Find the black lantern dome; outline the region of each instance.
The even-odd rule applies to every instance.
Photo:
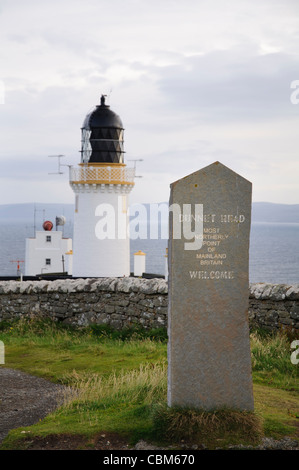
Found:
[[[92,112],[87,115],[84,121],[82,129],[82,136],[81,159],[82,163],[123,163],[124,145],[123,137],[124,133],[124,130],[122,122],[119,116],[111,110],[109,106],[105,104],[105,95],[101,95],[101,104],[97,106]]]

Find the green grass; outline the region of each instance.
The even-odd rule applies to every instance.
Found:
[[[15,368],[56,382],[63,383],[66,372],[75,370],[79,372],[99,373],[103,376],[109,375],[113,371],[119,371],[136,368],[142,363],[153,363],[165,357],[166,346],[165,333],[164,338],[160,330],[152,330],[147,333],[134,329],[126,329],[122,334],[106,327],[95,326],[78,330],[61,326],[50,322],[30,321],[25,320],[6,325],[0,332],[0,339],[5,343],[5,357],[6,367]]]
[[[290,346],[292,341],[296,336],[283,331],[273,333],[261,330],[256,330],[251,332],[250,337],[251,343],[252,366],[254,382],[286,390],[293,390],[298,392],[299,383],[298,380],[298,372],[299,366],[294,365],[290,360],[291,352]],[[299,338],[299,332],[296,337]]]
[[[199,410],[190,408],[168,407],[164,405],[156,407],[153,417],[153,424],[155,429],[156,435],[167,442],[185,442],[189,445],[202,443],[210,449],[222,446],[242,444],[253,445],[259,443],[263,433],[262,421],[258,415],[252,412],[247,412],[227,409],[205,410]]]
[[[2,449],[17,449],[27,434],[20,431],[30,430],[30,436],[46,436],[52,434],[78,434],[90,437],[102,432],[112,432],[125,435],[132,444],[141,439],[163,442],[168,435],[174,443],[181,440],[204,443],[209,448],[232,444],[257,442],[263,433],[267,436],[279,438],[287,435],[299,439],[298,428],[299,413],[298,404],[298,367],[290,362],[290,338],[286,333],[266,334],[262,331],[251,332],[252,365],[254,389],[255,413],[238,413],[232,410],[214,410],[209,413],[199,410],[186,410],[170,409],[166,406],[167,386],[167,340],[165,330],[146,331],[139,329],[129,329],[119,332],[108,327],[95,325],[87,328],[73,329],[57,324],[29,320],[0,324],[0,339],[5,343],[5,367],[18,369],[69,386],[61,398],[63,403],[57,410],[38,423],[28,428],[12,430],[2,445]]]

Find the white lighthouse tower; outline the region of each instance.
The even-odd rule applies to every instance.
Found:
[[[124,162],[123,136],[124,130],[122,122],[119,116],[113,112],[105,102],[105,95],[101,96],[101,104],[85,117],[82,129],[81,161],[78,167],[70,167],[70,184],[75,194],[75,205],[73,247],[73,277],[121,277],[130,275],[130,243],[128,231],[128,196],[134,185],[135,168],[127,168]]]

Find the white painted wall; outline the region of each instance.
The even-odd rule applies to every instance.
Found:
[[[127,209],[128,205],[128,193],[131,188],[118,187],[117,185],[84,185],[79,188],[78,185],[72,185],[76,195],[76,211],[74,217],[73,254],[73,277],[121,277],[130,275],[130,241],[127,233],[128,221]]]
[[[62,231],[36,231],[36,238],[27,238],[26,241],[25,266],[25,275],[32,276],[43,273],[63,273],[62,255],[64,256],[65,262],[65,271],[69,268],[71,268],[71,262],[67,258],[73,256],[65,253],[72,249],[72,238],[62,238]],[[50,264],[45,263],[48,258],[50,260]],[[47,241],[47,237],[51,237],[51,241]],[[72,272],[68,270],[68,274],[72,274]]]

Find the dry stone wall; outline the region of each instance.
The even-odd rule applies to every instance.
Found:
[[[257,283],[257,284],[250,284],[249,303],[249,318],[250,322],[264,328],[273,330],[282,328],[295,329],[299,331],[299,284],[294,285]]]
[[[168,293],[168,286],[165,279],[120,278],[103,278],[99,279],[71,279],[51,281],[0,281],[0,321],[26,317],[45,317],[68,324],[79,326],[86,326],[93,323],[98,324],[106,324],[118,329],[135,325],[151,328],[167,327]],[[249,291],[249,322],[270,329],[278,329],[282,327],[299,329],[299,284],[293,285],[277,285],[260,283],[251,285]]]
[[[47,317],[68,324],[79,326],[86,326],[90,324],[107,324],[117,329],[136,325],[140,325],[146,328],[164,327],[167,322],[167,283],[162,279],[152,279],[148,280],[135,278],[102,278],[98,279],[73,279],[50,281],[25,281],[21,282],[11,281],[0,282],[0,320],[8,320],[24,316],[34,316]]]

